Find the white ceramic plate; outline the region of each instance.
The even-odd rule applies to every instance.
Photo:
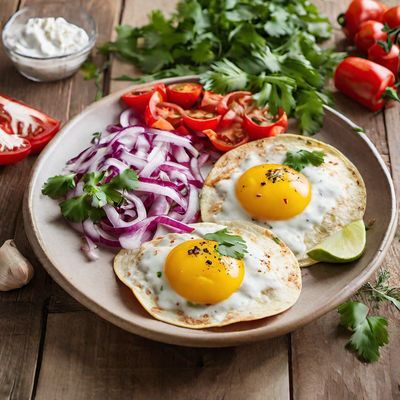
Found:
[[[61,217],[57,202],[41,194],[42,185],[49,177],[60,173],[67,161],[89,145],[92,133],[104,130],[107,125],[116,122],[121,111],[119,97],[130,89],[146,86],[138,85],[112,94],[90,106],[66,125],[41,154],[34,167],[24,205],[24,221],[29,240],[36,254],[50,275],[70,294],[80,302],[103,318],[124,329],[151,339],[180,345],[210,347],[230,346],[269,338],[287,333],[317,318],[336,307],[360,287],[378,267],[388,249],[395,232],[397,213],[393,184],[389,172],[374,146],[366,136],[355,131],[355,125],[341,114],[327,107],[324,125],[320,133],[314,137],[334,146],[344,153],[359,169],[366,183],[368,197],[365,221],[376,219],[372,229],[368,231],[366,252],[360,260],[344,265],[319,264],[303,270],[303,289],[299,301],[289,310],[277,316],[256,321],[240,323],[221,328],[202,330],[192,330],[170,325],[154,319],[145,312],[128,289],[118,281],[112,270],[113,252],[101,249],[101,259],[89,263],[80,249],[81,241],[79,236]],[[176,78],[163,81],[169,83],[188,80],[190,78]]]

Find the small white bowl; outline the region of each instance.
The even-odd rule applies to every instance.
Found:
[[[12,16],[7,22],[3,30],[2,39],[6,52],[20,73],[29,79],[41,82],[59,80],[70,76],[76,72],[87,58],[96,43],[96,24],[92,16],[85,9],[74,6],[68,5],[64,3],[62,9],[62,15],[60,15],[60,3],[39,3],[39,4],[23,8]],[[76,25],[85,30],[89,37],[89,41],[85,47],[73,53],[53,57],[43,58],[29,56],[19,53],[13,49],[10,43],[10,39],[22,29],[30,18],[44,18],[47,17],[63,17],[69,22]]]

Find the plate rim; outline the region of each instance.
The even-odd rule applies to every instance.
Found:
[[[373,258],[353,281],[351,285],[346,285],[339,290],[329,303],[301,320],[296,320],[277,330],[264,332],[265,327],[259,327],[254,329],[230,332],[210,332],[206,337],[201,335],[197,330],[185,330],[183,334],[178,334],[147,328],[135,323],[126,321],[117,314],[105,309],[98,303],[76,289],[57,268],[54,263],[46,253],[37,233],[38,229],[33,218],[32,203],[35,177],[40,166],[42,158],[63,140],[64,132],[81,117],[82,113],[87,113],[101,104],[114,100],[130,90],[144,88],[159,82],[167,84],[194,80],[198,80],[198,76],[193,75],[175,77],[138,84],[134,84],[112,93],[100,100],[89,105],[65,124],[36,160],[30,174],[28,188],[25,192],[23,202],[23,216],[25,231],[35,254],[49,275],[71,296],[90,310],[102,318],[123,329],[146,338],[170,344],[194,347],[223,347],[244,344],[268,339],[286,334],[300,328],[325,314],[336,307],[348,298],[366,282],[379,266],[390,247],[396,231],[398,216],[397,202],[392,178],[387,167],[375,146],[365,133],[355,131],[359,126],[338,111],[328,106],[324,106],[325,110],[334,115],[352,128],[354,132],[361,137],[368,146],[379,163],[385,175],[390,188],[391,204],[390,221],[388,225],[380,247]]]

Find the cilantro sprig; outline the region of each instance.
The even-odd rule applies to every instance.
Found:
[[[204,239],[211,240],[218,242],[217,250],[220,255],[231,257],[238,259],[243,259],[247,251],[247,247],[246,243],[241,236],[229,234],[227,228],[222,229],[213,233],[209,233],[204,235]]]
[[[123,191],[135,189],[138,183],[138,178],[136,172],[130,169],[126,169],[108,181],[107,173],[103,172],[93,172],[85,174],[82,179],[84,183],[82,195],[72,197],[61,202],[60,207],[63,216],[67,219],[73,222],[80,222],[88,218],[98,222],[104,215],[104,211],[102,209],[106,204],[119,205],[124,201]],[[70,174],[66,175],[60,175],[49,178],[42,188],[42,193],[54,199],[64,197],[69,191],[75,187],[75,174]]]
[[[326,82],[338,62],[343,58],[344,54],[320,47],[319,42],[330,37],[332,29],[328,19],[320,14],[316,6],[305,0],[292,1],[272,0],[243,0],[239,1],[225,0],[185,0],[178,3],[175,13],[168,19],[160,10],[154,11],[149,15],[149,23],[141,27],[117,26],[117,40],[101,45],[101,51],[107,54],[113,53],[138,67],[145,75],[136,79],[125,75],[116,79],[146,81],[180,75],[201,74],[201,80],[207,89],[222,93],[234,90],[252,90],[259,105],[268,105],[273,115],[281,106],[291,116],[298,118],[300,130],[307,135],[315,133],[322,125],[324,109],[322,105],[332,103],[324,87]]]
[[[295,152],[287,152],[286,157],[283,164],[288,166],[297,171],[300,171],[308,165],[319,166],[324,162],[324,158],[325,154],[321,151],[313,151],[311,152],[307,150],[299,150]]]
[[[370,315],[370,307],[376,312],[378,311],[383,302],[388,302],[394,306],[400,311],[400,287],[391,287],[389,283],[390,277],[390,273],[385,270],[380,270],[374,283],[368,282],[362,287],[355,297],[357,301],[350,300],[339,306],[338,310],[341,325],[348,329],[352,334],[347,344],[348,348],[356,353],[360,360],[371,363],[377,361],[380,356],[380,348],[389,343],[388,326],[388,322],[387,318],[382,316]],[[363,303],[369,303],[369,307]]]

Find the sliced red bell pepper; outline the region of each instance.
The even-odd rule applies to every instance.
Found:
[[[201,94],[203,89],[202,85],[198,83],[188,82],[179,83],[173,84],[167,86],[167,94],[168,102],[174,103],[186,109],[192,107],[198,100]]]
[[[249,140],[249,136],[243,129],[240,123],[234,123],[231,127],[224,129],[215,131],[211,129],[207,129],[202,132],[208,137],[215,148],[220,151],[225,152],[237,147],[248,142]]]
[[[399,46],[393,44],[387,48],[387,52],[383,43],[377,43],[369,48],[368,53],[368,58],[372,61],[381,65],[387,68],[393,72],[396,77],[399,71],[399,60],[400,50]]]
[[[7,165],[16,163],[22,160],[28,156],[31,151],[31,145],[29,141],[16,135],[6,133],[5,131],[0,128],[0,165]],[[10,139],[13,139],[15,136],[17,145],[14,145]]]
[[[199,107],[200,109],[211,112],[217,112],[217,106],[222,99],[223,99],[223,95],[215,93],[211,91],[204,91],[202,100]]]
[[[286,131],[288,126],[288,122],[287,115],[283,109],[280,109],[277,116],[272,116],[268,111],[267,107],[262,108],[253,106],[247,110],[243,118],[243,127],[247,132],[251,140],[255,140],[278,135]]]
[[[206,129],[211,129],[216,130],[222,115],[218,115],[212,112],[208,112],[204,110],[195,109],[193,110],[186,110],[186,111],[183,117],[183,122],[187,127],[196,131],[202,131]]]
[[[348,57],[338,65],[335,72],[334,79],[336,88],[345,94],[371,110],[375,112],[383,108],[388,98],[398,100],[395,84],[395,76],[389,69],[369,60],[357,57]]]
[[[143,113],[145,110],[149,102],[152,95],[156,90],[159,91],[162,96],[164,101],[166,100],[166,89],[165,85],[161,83],[153,86],[153,87],[145,89],[134,91],[129,92],[125,94],[121,97],[122,101],[139,113]]]
[[[356,33],[357,33],[362,22],[369,20],[377,21],[382,22],[383,16],[388,7],[377,1],[373,0],[353,0],[350,4],[347,10],[344,14],[340,14],[337,19],[338,23],[342,26],[343,31],[350,40],[353,40]]]
[[[252,96],[251,92],[245,91],[235,91],[237,92],[232,92],[224,96],[217,106],[217,112],[222,115],[228,112],[228,110],[233,110],[237,115],[241,115],[244,113],[244,109],[253,102]]]
[[[25,138],[30,142],[31,148],[31,153],[37,153],[50,141],[59,130],[61,122],[40,111],[21,102],[4,95],[0,95],[0,128],[8,133],[17,135]]]

